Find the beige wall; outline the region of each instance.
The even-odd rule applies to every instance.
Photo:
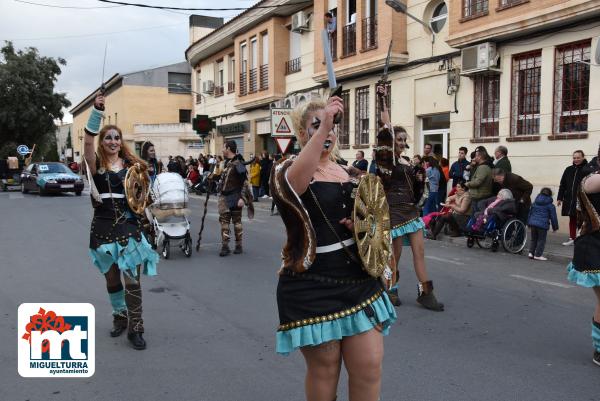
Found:
[[[122,86],[107,94],[104,124],[117,124],[123,132],[124,139],[130,144],[135,141],[143,141],[144,139],[134,134],[134,124],[179,123],[179,109],[186,109],[193,110],[192,103],[192,97],[188,94],[169,94],[167,88],[140,86]],[[82,140],[84,134],[83,130],[91,112],[91,105],[73,116],[73,128],[72,132],[75,152],[81,152]]]

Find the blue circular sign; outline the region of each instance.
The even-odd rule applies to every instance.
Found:
[[[17,152],[21,155],[26,155],[30,153],[30,151],[27,145],[19,145],[17,148]]]

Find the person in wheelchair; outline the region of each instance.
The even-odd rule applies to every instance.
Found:
[[[516,215],[517,211],[516,203],[513,197],[512,192],[508,189],[501,189],[497,196],[480,201],[478,205],[478,210],[483,210],[475,213],[471,219],[471,223],[468,227],[468,230],[474,233],[484,233],[490,222],[494,221],[496,227],[502,227],[507,220]]]

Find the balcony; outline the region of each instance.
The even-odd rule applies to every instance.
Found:
[[[372,16],[374,17],[369,17],[362,20],[362,50],[364,51],[372,49],[377,48],[377,16]]]
[[[268,64],[265,64],[260,66],[260,90],[263,91],[268,89],[269,85],[269,71]]]
[[[214,89],[214,97],[218,97],[223,96],[224,92],[224,87],[222,86],[215,86]]]
[[[231,93],[235,91],[235,82],[228,82],[227,87],[227,93]]]
[[[288,61],[286,61],[285,66],[285,74],[288,75],[301,71],[301,58],[299,57]]]
[[[196,102],[196,104],[201,104],[202,95],[200,94],[195,94]]]
[[[240,81],[239,96],[243,96],[247,95],[248,91],[247,84],[246,72],[242,72],[240,75]]]
[[[329,34],[329,44],[331,52],[332,57],[333,61],[337,59],[337,31],[335,31]]]
[[[253,93],[257,92],[258,83],[257,74],[257,70],[258,69],[254,68],[249,71],[249,86],[248,93]]]
[[[342,56],[345,57],[357,54],[356,53],[356,24],[352,23],[343,27],[343,52]]]

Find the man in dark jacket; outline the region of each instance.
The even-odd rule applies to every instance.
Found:
[[[525,222],[531,205],[531,197],[533,186],[530,182],[518,175],[513,173],[507,172],[496,167],[492,172],[493,180],[503,188],[510,189],[517,204],[517,217]]]
[[[364,157],[364,153],[362,150],[358,150],[356,154],[356,159],[352,164],[352,166],[356,168],[365,172],[367,171],[368,167],[368,162]]]
[[[494,153],[495,159],[495,168],[501,169],[506,172],[511,173],[512,169],[510,161],[508,158],[508,149],[504,146],[501,145],[496,148]]]
[[[466,168],[469,164],[466,158],[468,151],[467,147],[459,147],[458,160],[452,164],[450,168],[449,175],[452,180],[452,188],[454,188],[458,182],[464,179],[463,176]]]
[[[261,170],[260,171],[260,178],[261,188],[258,196],[269,196],[269,180],[270,176],[271,168],[273,164],[273,160],[267,152],[263,152],[261,156],[260,163]]]
[[[576,150],[572,156],[572,165],[567,167],[564,171],[560,183],[557,198],[557,206],[562,207],[561,212],[561,216],[569,216],[569,240],[563,243],[564,246],[573,246],[577,231],[576,205],[577,201],[577,191],[582,180],[587,174],[587,160],[585,159],[584,152],[580,150]]]
[[[587,175],[599,170],[600,170],[600,145],[599,145],[597,157],[596,155],[584,168],[584,174]]]

